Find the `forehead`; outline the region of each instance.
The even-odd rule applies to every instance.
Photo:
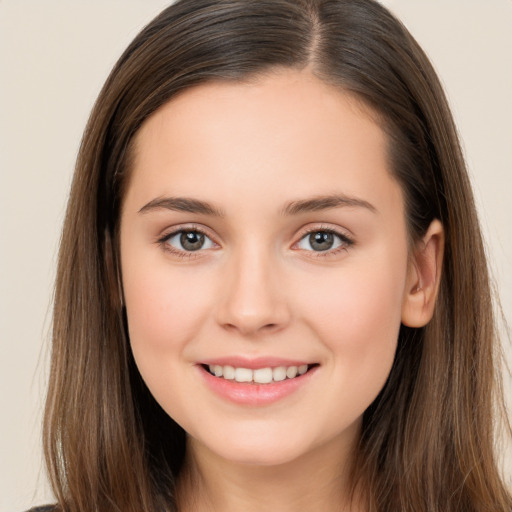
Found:
[[[131,182],[127,196],[137,196],[140,203],[167,194],[216,196],[217,200],[240,198],[239,207],[247,206],[243,196],[258,197],[261,208],[265,198],[279,200],[286,194],[299,196],[337,192],[356,196],[377,188],[392,179],[388,164],[387,138],[375,120],[376,116],[353,96],[323,82],[307,71],[287,70],[263,76],[249,82],[217,82],[204,84],[186,91],[157,110],[144,124],[135,137]]]
[[[185,140],[185,136],[192,143],[206,133],[211,141],[216,144],[220,141],[211,138],[214,132],[230,133],[239,137],[247,136],[256,142],[271,142],[264,135],[271,135],[275,140],[284,134],[280,129],[287,123],[286,129],[291,137],[291,128],[313,139],[319,137],[329,137],[330,133],[326,129],[330,123],[336,125],[340,137],[349,135],[341,131],[344,118],[350,123],[376,130],[380,116],[358,98],[354,94],[320,80],[308,70],[278,69],[264,74],[253,76],[243,81],[214,81],[199,85],[178,94],[152,114],[135,136],[135,154],[140,155],[142,149],[149,149],[152,141],[157,144],[162,142],[162,136],[171,135],[170,130],[179,139]],[[193,133],[186,134],[183,130],[190,127]]]

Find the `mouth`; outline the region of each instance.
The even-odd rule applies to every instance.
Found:
[[[237,367],[229,365],[211,364],[205,364],[201,365],[205,371],[216,378],[239,383],[265,385],[300,378],[319,365],[318,364],[307,364],[284,366],[270,366],[254,369],[242,367]]]
[[[196,366],[199,370],[205,384],[211,391],[221,398],[237,405],[252,407],[268,406],[282,400],[291,395],[296,396],[309,388],[316,379],[320,365],[319,363],[308,364],[304,361],[296,361],[264,357],[248,360],[244,358],[232,357],[200,362]]]

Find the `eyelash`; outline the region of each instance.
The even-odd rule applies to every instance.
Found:
[[[345,234],[328,227],[321,226],[318,228],[310,229],[301,233],[298,243],[308,236],[313,233],[328,233],[337,237],[341,242],[340,246],[330,250],[322,251],[306,251],[314,253],[316,258],[322,258],[335,256],[342,251],[346,251],[351,246],[355,244],[354,240]],[[181,233],[199,233],[211,239],[211,237],[200,226],[189,226],[191,227],[177,229],[165,234],[156,241],[166,251],[179,258],[188,259],[199,257],[200,249],[196,251],[186,251],[178,250],[168,244],[168,240]]]
[[[172,238],[178,234],[183,233],[198,233],[202,234],[206,237],[211,238],[206,232],[198,226],[189,226],[191,227],[177,229],[169,233],[165,234],[157,240],[157,243],[161,245],[164,251],[171,253],[174,256],[184,259],[192,259],[198,257],[201,250],[193,251],[186,251],[178,250],[166,243]]]
[[[320,226],[320,227],[309,229],[301,233],[299,240],[299,242],[305,238],[313,233],[325,233],[332,234],[340,240],[341,244],[336,248],[324,251],[307,251],[314,253],[316,258],[322,258],[333,257],[337,255],[343,251],[347,251],[347,249],[355,244],[355,241],[345,233],[342,233],[332,228],[325,226]]]

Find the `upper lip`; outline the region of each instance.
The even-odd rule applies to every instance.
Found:
[[[253,358],[249,358],[241,356],[234,356],[232,357],[226,357],[212,358],[203,360],[198,364],[208,365],[231,366],[237,368],[257,369],[271,367],[278,367],[282,366],[286,367],[295,366],[299,366],[307,364],[309,365],[314,364],[309,361],[303,360],[283,358],[268,356]]]

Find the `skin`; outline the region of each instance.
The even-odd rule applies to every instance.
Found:
[[[281,70],[247,83],[211,83],[186,91],[162,107],[146,121],[136,136],[133,168],[121,215],[121,254],[122,282],[132,348],[139,371],[157,401],[188,433],[186,470],[181,481],[182,510],[261,510],[267,506],[282,511],[309,510],[340,510],[340,503],[347,503],[348,473],[363,414],[384,385],[391,368],[401,322],[414,326],[424,325],[432,315],[438,284],[443,242],[442,228],[436,220],[418,247],[409,250],[402,191],[390,172],[385,135],[370,113],[352,97],[318,80],[308,71]],[[214,393],[201,379],[198,363],[207,359],[235,356],[248,357],[268,356],[302,360],[319,364],[309,381],[292,394],[268,406],[238,405]],[[365,202],[283,216],[282,207],[293,201],[335,194]],[[224,217],[148,206],[171,195],[207,201],[224,212]],[[178,237],[163,239],[172,232],[200,227],[207,235],[204,247],[181,258],[171,250],[186,253]],[[348,239],[334,237],[334,248],[316,251],[305,231],[331,229]]]

